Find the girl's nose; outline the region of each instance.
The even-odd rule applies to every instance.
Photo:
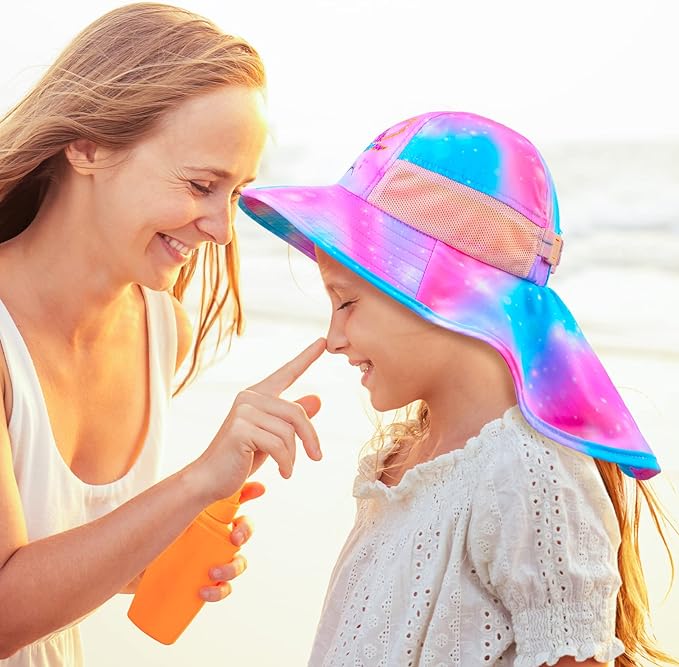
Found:
[[[342,326],[337,322],[337,318],[333,316],[330,323],[326,337],[326,348],[328,352],[335,354],[344,353],[348,345],[348,341],[345,334]]]

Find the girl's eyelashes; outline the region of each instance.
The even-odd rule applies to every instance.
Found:
[[[343,303],[337,308],[338,312],[340,310],[342,310],[353,304],[358,300],[356,299],[352,300],[350,300]]]
[[[203,195],[210,195],[213,191],[209,185],[207,186],[199,183],[195,181],[189,181],[192,188],[199,193]]]

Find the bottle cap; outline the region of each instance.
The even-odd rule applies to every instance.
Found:
[[[208,513],[211,517],[223,523],[230,523],[233,519],[240,505],[239,501],[240,497],[240,489],[238,492],[227,498],[218,501],[208,506],[204,511]]]

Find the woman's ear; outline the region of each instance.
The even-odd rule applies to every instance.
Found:
[[[100,149],[93,141],[81,138],[69,143],[64,150],[65,157],[76,172],[81,175],[87,175],[91,174],[98,160]]]

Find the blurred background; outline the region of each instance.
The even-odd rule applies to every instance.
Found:
[[[549,284],[567,303],[623,395],[666,472],[655,484],[659,495],[678,518],[679,438],[676,417],[679,404],[679,99],[674,81],[679,55],[673,0],[572,2],[418,0],[253,0],[241,3],[189,0],[178,4],[209,17],[225,31],[245,36],[260,52],[268,68],[271,135],[258,184],[322,184],[336,181],[375,135],[401,119],[430,110],[466,110],[488,116],[525,134],[544,154],[559,191],[565,248],[561,266]],[[332,565],[353,520],[352,483],[360,450],[373,431],[375,417],[360,382],[360,373],[341,359],[326,355],[286,394],[290,399],[315,391],[325,403],[315,422],[324,450],[324,461],[314,464],[300,455],[292,480],[280,480],[274,466],[267,463],[257,476],[269,487],[266,495],[246,508],[258,531],[245,551],[250,566],[225,602],[206,606],[174,647],[161,646],[141,633],[125,618],[129,597],[117,596],[82,624],[87,664],[106,667],[123,664],[170,667],[201,664],[233,664],[253,666],[305,665]],[[243,259],[242,275],[247,332],[175,401],[165,466],[168,474],[199,455],[225,417],[236,391],[264,377],[324,332],[329,309],[314,265],[241,216],[237,223]],[[7,110],[38,78],[65,45],[87,23],[122,3],[100,0],[49,2],[5,3],[0,24],[0,110]],[[679,586],[665,599],[668,569],[660,545],[647,524],[641,529],[656,631],[666,650],[678,655]]]

